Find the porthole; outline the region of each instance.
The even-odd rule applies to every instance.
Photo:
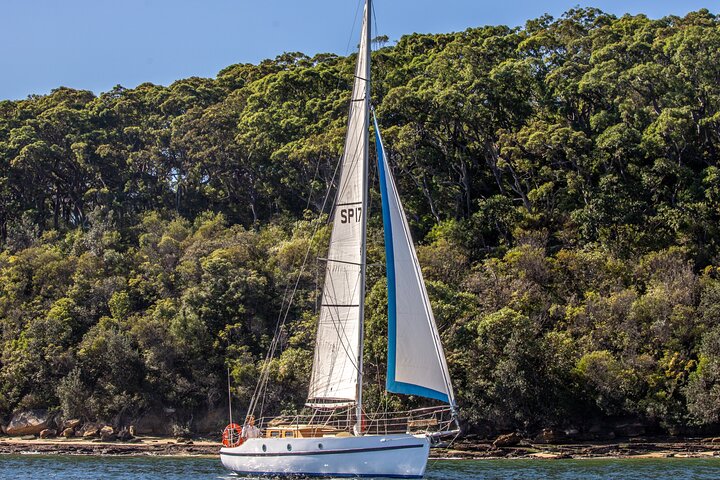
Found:
[[[264,443],[262,446],[263,453],[264,452],[266,452],[267,451],[267,447]]]
[[[287,445],[287,450],[290,451],[292,450],[292,445],[290,444]]]
[[[319,449],[322,450],[324,448],[322,443],[319,443],[318,446]]]

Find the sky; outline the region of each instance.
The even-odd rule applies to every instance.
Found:
[[[343,55],[351,52],[357,44],[360,0],[0,0],[0,99],[22,99],[31,94],[44,94],[59,86],[103,92],[118,84],[131,88],[145,82],[167,85],[176,80],[192,76],[213,77],[224,67],[237,63],[255,63],[288,51],[300,51],[310,55],[327,51]],[[654,19],[670,14],[681,15],[705,7],[716,13],[720,12],[715,0],[401,0],[375,0],[375,35],[387,35],[393,43],[405,34],[453,32],[484,25],[522,26],[528,20],[548,13],[555,17],[576,6],[592,6],[616,15],[643,13]]]

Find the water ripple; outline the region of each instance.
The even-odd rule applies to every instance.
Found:
[[[720,458],[696,459],[671,459],[644,459],[536,460],[432,461],[425,476],[429,480],[658,480],[662,479],[685,480],[720,480]],[[98,480],[246,480],[241,477],[224,470],[217,459],[209,458],[131,457],[91,457],[48,455],[20,455],[14,456],[0,456],[0,480],[45,480],[49,479]]]

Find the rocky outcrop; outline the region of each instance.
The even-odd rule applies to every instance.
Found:
[[[512,447],[518,445],[522,439],[522,436],[518,433],[515,432],[511,433],[498,436],[493,443],[494,448]]]
[[[79,419],[68,419],[70,420],[66,420],[63,422],[62,429],[64,430],[68,428],[75,429],[81,426],[81,420]]]
[[[6,433],[11,436],[18,436],[37,435],[42,431],[50,427],[54,417],[45,410],[29,410],[16,413],[12,417],[10,422],[6,428]]]
[[[113,427],[109,426],[105,426],[100,429],[99,433],[101,441],[113,441],[117,439],[117,435],[114,431]]]
[[[89,423],[84,425],[82,429],[78,431],[82,434],[82,438],[94,438],[99,436],[102,425]]]

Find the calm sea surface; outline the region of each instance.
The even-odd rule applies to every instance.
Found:
[[[677,480],[720,480],[720,458],[705,459],[570,460],[496,460],[474,461],[431,461],[425,477],[430,480],[465,480],[469,479],[498,480],[577,480],[598,480],[602,479],[633,480],[647,479],[658,480],[670,479]],[[230,474],[222,468],[218,459],[200,458],[113,458],[23,455],[19,456],[0,456],[0,479],[20,480],[69,479],[95,480],[100,479],[134,480],[207,479],[240,480],[240,477]]]

